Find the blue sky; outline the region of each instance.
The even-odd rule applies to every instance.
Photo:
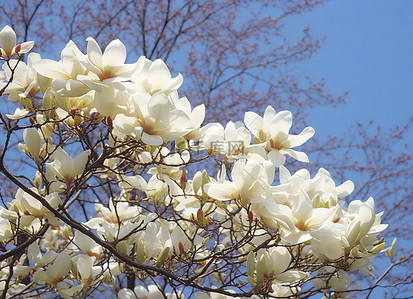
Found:
[[[326,90],[337,96],[348,90],[348,103],[335,109],[328,107],[319,107],[309,114],[308,124],[315,128],[317,136],[322,138],[328,135],[338,135],[343,134],[353,125],[359,121],[365,123],[373,119],[375,124],[385,128],[405,124],[413,114],[413,1],[403,0],[394,1],[376,0],[334,0],[317,7],[312,12],[298,16],[296,22],[291,26],[291,30],[301,30],[305,25],[309,25],[310,31],[316,37],[327,37],[322,47],[311,59],[298,63],[294,70],[295,74],[309,75],[316,79],[324,76],[326,80]],[[406,140],[411,152],[413,144],[413,133]],[[382,295],[383,290],[377,289],[372,297]],[[406,246],[411,247],[411,241],[407,241]]]
[[[339,109],[319,108],[312,114],[308,122],[315,128],[319,136],[341,132],[357,121],[367,122],[371,119],[384,127],[392,126],[406,122],[413,113],[413,19],[411,13],[413,9],[413,1],[401,0],[396,1],[372,0],[368,1],[348,0],[336,0],[317,7],[311,12],[297,17],[297,21],[292,29],[299,29],[308,24],[312,33],[318,37],[326,36],[326,40],[319,51],[312,59],[299,63],[294,70],[298,73],[307,74],[315,78],[325,76],[327,90],[337,95],[345,91],[349,92],[347,105],[340,106]],[[408,142],[413,144],[413,135]]]

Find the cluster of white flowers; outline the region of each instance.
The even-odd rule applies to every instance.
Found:
[[[116,284],[116,277],[123,277],[127,267],[144,284],[136,286],[134,290],[123,288],[118,294],[119,298],[164,298],[158,285],[148,283],[154,278],[157,268],[181,275],[181,287],[209,276],[219,284],[231,286],[224,293],[218,284],[217,292],[196,290],[196,298],[230,298],[229,294],[242,286],[257,299],[261,293],[276,296],[295,296],[306,281],[324,292],[336,292],[336,298],[348,296],[344,291],[350,290],[350,279],[346,272],[357,269],[368,276],[372,257],[382,251],[385,242],[377,236],[388,226],[380,223],[381,213],[376,214],[373,199],[351,201],[347,207],[342,198],[352,193],[354,186],[350,180],[336,186],[328,171],[321,168],[312,179],[308,170],[302,169],[292,175],[285,166],[286,156],[301,162],[309,162],[307,154],[291,149],[303,144],[315,134],[313,128],[307,127],[298,135],[290,134],[292,115],[289,111],[277,112],[269,105],[262,116],[247,111],[243,123],[229,121],[225,127],[218,123],[203,125],[206,108],[202,105],[192,109],[188,99],[177,94],[184,78],[179,74],[173,78],[165,63],[159,59],[151,61],[143,57],[131,64],[126,64],[126,49],[120,40],[111,41],[103,52],[92,37],[87,38],[87,54],[82,53],[71,40],[63,50],[60,61],[43,59],[36,53],[29,53],[25,64],[22,54],[29,52],[34,43],[25,43],[16,46],[16,35],[8,25],[0,33],[1,56],[3,60],[4,80],[0,86],[11,101],[19,101],[21,105],[12,115],[7,114],[9,121],[27,122],[19,148],[32,160],[37,170],[30,189],[19,189],[7,208],[0,206],[0,241],[7,250],[20,245],[16,236],[23,233],[29,237],[46,230],[29,244],[14,265],[11,279],[7,280],[10,270],[5,259],[0,272],[0,290],[8,280],[9,296],[28,290],[21,280],[29,274],[35,285],[59,292],[64,299],[84,295],[94,288]],[[111,183],[112,188],[106,199],[89,198],[97,211],[88,211],[91,220],[83,222],[74,214],[71,220],[81,225],[83,232],[68,225],[66,213],[93,178]],[[194,165],[205,158],[217,161],[218,176],[216,180],[204,170],[196,172],[190,179],[188,165]],[[178,288],[165,290],[167,298],[183,298],[186,293]],[[225,280],[225,276],[231,277],[232,266],[239,274],[239,283]],[[100,137],[94,146],[82,132]],[[150,274],[143,275],[145,268],[134,267],[133,263],[150,266]],[[133,264],[112,255],[111,249],[115,249]],[[205,156],[197,160],[194,149]],[[48,206],[38,200],[43,197]]]

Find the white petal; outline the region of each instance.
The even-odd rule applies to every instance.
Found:
[[[249,129],[254,136],[258,137],[259,133],[263,126],[263,120],[258,114],[248,111],[250,112],[246,112],[244,118],[244,122],[245,126]]]
[[[170,108],[169,101],[166,95],[162,92],[157,92],[157,93],[153,95],[148,104],[148,111],[150,116],[158,120],[166,120],[169,118]]]
[[[85,168],[88,158],[90,154],[90,150],[86,150],[76,156],[73,160],[73,167],[72,176],[73,178],[77,176],[82,174]]]
[[[178,76],[174,78],[169,81],[169,86],[168,84],[167,89],[168,93],[176,90],[182,85],[183,81],[183,76],[180,74],[178,74]]]
[[[352,193],[354,189],[354,184],[352,181],[348,180],[342,184],[341,185],[336,187],[337,196],[340,198],[344,197]]]
[[[54,92],[60,96],[67,97],[79,97],[84,95],[90,91],[91,90],[88,86],[81,82],[76,80],[68,79],[70,80],[54,80],[51,85],[52,88]]]
[[[296,151],[291,149],[288,149],[285,148],[280,150],[280,152],[284,154],[287,154],[296,160],[301,162],[305,162],[308,163],[309,161],[308,156],[303,152]]]
[[[96,41],[91,37],[89,37],[85,40],[88,42],[87,49],[87,55],[91,63],[95,66],[100,69],[102,69],[102,53],[100,48]]]
[[[272,126],[268,129],[264,129],[267,131],[267,130],[271,132],[271,136],[275,138],[278,134],[282,133],[283,135],[288,133],[292,125],[292,115],[290,111],[282,111],[278,113],[277,113],[275,117],[271,120],[270,126]]]
[[[286,184],[288,180],[291,176],[291,175],[288,169],[285,167],[281,165],[279,168],[279,175],[280,183],[282,184]]]
[[[54,79],[66,80],[70,79],[70,76],[66,71],[62,63],[47,59],[43,59],[33,64],[33,67],[37,73],[38,72],[42,76]]]
[[[160,136],[156,135],[150,135],[143,131],[141,139],[145,144],[154,146],[158,146],[163,144],[163,140]]]
[[[74,236],[74,240],[73,240],[75,244],[76,245],[83,251],[87,253],[88,252],[95,246],[96,246],[96,242],[86,235],[76,230]]]
[[[119,291],[118,296],[119,299],[136,299],[137,297],[133,291],[129,289],[124,288]]]
[[[283,165],[286,159],[284,155],[280,153],[281,152],[275,149],[272,149],[268,154],[268,159],[273,163],[275,167],[279,167],[279,166]]]
[[[200,127],[200,126],[204,120],[205,116],[205,108],[204,104],[198,106],[193,109],[191,115],[190,114],[191,126],[192,128],[196,128]]]
[[[24,42],[20,44],[21,46],[21,50],[20,48],[19,54],[24,54],[28,52],[32,49],[34,45],[34,41],[30,41],[28,42]]]
[[[307,127],[298,135],[289,135],[288,139],[289,143],[289,147],[295,147],[303,144],[304,143],[314,135],[315,133],[314,129],[311,127]]]
[[[169,70],[164,62],[160,59],[156,59],[152,64],[150,67],[148,77],[148,81],[151,87],[151,91],[162,90],[167,87],[168,87],[169,83],[170,83],[171,77]]]
[[[139,125],[138,121],[136,117],[126,116],[123,114],[118,114],[113,121],[113,124],[116,129],[120,132],[125,135],[130,135],[134,132],[135,128]]]
[[[16,109],[13,115],[7,114],[6,115],[9,119],[13,120],[17,120],[25,117],[30,111],[25,109],[16,108]]]
[[[100,113],[105,116],[112,116],[114,112],[114,108],[115,90],[112,88],[108,87],[106,88],[105,88],[100,91],[96,91],[94,97],[94,103],[95,107],[98,111]]]
[[[271,128],[273,125],[274,121],[278,115],[279,118],[281,116],[280,113],[277,114],[274,108],[268,105],[264,113],[263,120],[263,125],[262,130],[263,128],[264,132],[271,132]]]
[[[208,195],[209,196],[217,200],[221,200],[224,201],[233,199],[238,198],[239,194],[239,192],[236,188],[233,183],[229,182],[222,183],[222,184],[213,182],[215,183],[211,183],[204,185],[204,190]]]
[[[103,67],[110,66],[120,66],[124,64],[126,59],[126,49],[123,43],[118,39],[110,42],[106,48],[103,55],[102,60]]]

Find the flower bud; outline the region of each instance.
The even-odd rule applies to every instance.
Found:
[[[53,134],[55,131],[54,127],[49,123],[48,122],[45,126],[45,128]]]
[[[126,243],[122,241],[123,242],[119,242],[116,246],[117,249],[119,253],[121,253],[123,255],[127,255],[127,248]]]
[[[112,129],[113,127],[113,122],[111,117],[109,116],[107,116],[106,121],[109,128]]]
[[[186,169],[184,169],[183,168],[182,173],[180,180],[180,184],[182,189],[185,190],[187,181],[186,175],[187,173]]]
[[[41,148],[41,137],[36,128],[26,128],[23,133],[23,138],[27,148],[33,158],[37,163],[38,161]]]
[[[163,264],[163,262],[167,259],[169,255],[170,247],[165,247],[160,253],[156,262],[155,265],[159,267],[159,266]]]
[[[384,247],[385,245],[385,243],[381,243],[377,245],[370,250],[370,252],[374,255],[378,254]]]
[[[185,254],[185,250],[183,245],[182,242],[179,242],[178,245],[179,250],[181,255],[184,255]]]
[[[248,218],[249,222],[253,222],[253,212],[250,210],[248,213]]]
[[[201,227],[203,227],[205,223],[204,213],[202,209],[203,208],[199,208],[197,211],[197,215],[196,216],[198,225]]]
[[[15,51],[17,54],[20,52],[21,48],[21,44],[18,44],[17,46],[16,44]]]
[[[250,251],[247,257],[246,267],[247,269],[247,274],[249,277],[253,277],[255,270],[255,255],[253,251]]]
[[[76,109],[80,111],[81,110],[82,110],[84,105],[84,101],[82,100],[80,100],[77,105]]]
[[[28,110],[32,110],[33,108],[32,102],[30,98],[25,98],[24,101],[24,108],[25,106]]]
[[[193,178],[193,188],[195,192],[195,194],[198,194],[198,192],[202,185],[202,173],[198,171],[199,172],[196,172]]]
[[[12,56],[13,52],[16,42],[16,35],[14,31],[11,27],[6,25],[0,32],[0,46],[2,49],[2,55],[6,60]]]

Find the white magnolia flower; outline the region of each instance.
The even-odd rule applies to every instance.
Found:
[[[102,251],[102,247],[89,237],[79,231],[75,231],[73,242],[78,247],[84,252],[91,256],[97,257],[98,259]]]
[[[31,157],[35,160],[36,164],[39,160],[40,155],[42,140],[41,136],[36,128],[26,128],[23,132],[23,139],[25,143],[25,145],[21,144],[19,144],[19,148],[23,151],[30,153]]]
[[[270,212],[274,214],[274,218],[285,230],[282,239],[291,244],[298,244],[312,239],[312,232],[317,231],[323,224],[331,222],[335,217],[338,206],[331,208],[313,208],[312,203],[306,192],[302,190],[293,199],[290,207],[286,205],[276,205],[271,207],[273,208]]]
[[[33,48],[34,42],[32,41],[22,43],[16,46],[16,35],[14,31],[10,26],[6,25],[0,32],[0,52],[2,57],[7,60],[8,59],[15,54],[24,54],[28,52]]]
[[[165,141],[169,141],[177,139],[185,135],[191,131],[189,128],[191,120],[184,111],[174,108],[167,96],[162,92],[158,92],[151,96],[148,94],[141,96],[134,96],[131,100],[136,112],[136,114],[139,124],[135,131],[137,138],[141,138],[144,143],[155,146],[160,145]]]
[[[168,255],[172,254],[172,242],[170,233],[168,228],[163,222],[159,221],[149,222],[142,237],[141,236],[141,240],[145,245],[146,250],[145,250],[148,257],[159,258],[163,251],[167,251]]]
[[[33,67],[38,73],[45,77],[53,79],[51,86],[52,90],[60,97],[78,97],[83,95],[90,91],[91,89],[77,79],[77,76],[86,75],[90,71],[81,63],[86,59],[84,54],[80,51],[75,43],[70,40],[61,53],[61,59],[59,62],[48,59],[42,59],[36,62]]]
[[[95,207],[98,212],[99,212],[101,217],[106,221],[110,223],[118,223],[129,220],[134,221],[140,214],[140,208],[137,206],[131,206],[128,202],[120,200],[119,201],[113,200],[109,200],[109,207],[107,208],[101,204],[96,204]],[[116,204],[113,203],[116,202]]]
[[[34,273],[33,278],[36,282],[45,283],[49,284],[57,288],[64,288],[68,287],[69,282],[63,281],[71,269],[72,265],[72,260],[68,253],[64,252],[60,252],[57,256],[53,263],[48,265],[46,269],[39,269]]]
[[[373,248],[373,244],[376,240],[377,235],[389,226],[385,224],[381,224],[380,218],[383,212],[376,214],[374,208],[374,200],[371,196],[365,203],[358,200],[353,201],[349,204],[348,211],[348,215],[342,216],[348,219],[349,223],[346,230],[345,235],[348,244],[346,245],[347,251],[353,247],[361,243],[365,249],[369,250]]]
[[[201,141],[204,146],[214,153],[223,154],[231,161],[235,159],[244,158],[246,157],[245,148],[250,145],[251,139],[251,135],[249,131],[240,123],[234,123],[231,121],[229,121],[224,129],[222,125],[217,123],[208,125],[204,127],[200,130],[201,136]]]
[[[60,225],[61,223],[59,219],[51,212],[38,200],[34,197],[20,189],[16,192],[15,199],[11,202],[17,204],[18,209],[23,218],[27,215],[27,218],[34,217],[41,218],[39,219],[46,218],[53,225]],[[47,202],[56,210],[62,202],[57,193],[51,193],[44,197]],[[29,189],[38,194],[38,190],[34,187]],[[28,219],[30,222],[34,220],[34,218],[30,220]]]
[[[53,153],[51,159],[54,161],[46,164],[48,172],[54,174],[58,178],[64,180],[67,186],[71,185],[78,176],[82,174],[85,168],[88,158],[90,154],[90,150],[83,151],[74,158],[72,159],[61,147],[57,147]]]
[[[11,69],[6,63],[2,65],[8,82],[13,76],[13,80],[7,87],[4,93],[9,95],[9,100],[14,101],[26,98],[33,100],[36,95],[40,90],[40,87],[38,82],[37,73],[32,66],[41,59],[40,55],[36,53],[30,53],[28,56],[28,61],[27,65],[22,61],[14,60],[10,60],[9,62]],[[3,88],[7,83],[1,83],[0,88]],[[15,69],[14,73],[12,74],[12,69]]]
[[[189,161],[190,157],[188,150],[181,153],[172,153],[165,147],[160,148],[162,149],[157,149],[152,153],[152,157],[151,161],[155,162],[153,167],[148,170],[148,174],[155,175],[158,179],[165,180],[169,178],[176,181],[181,179],[183,172],[180,168],[185,165]]]
[[[240,160],[235,163],[231,173],[232,177],[232,181],[213,182],[205,185],[204,188],[205,192],[211,197],[215,199],[224,201],[231,200],[237,200],[243,207],[247,207],[249,203],[261,203],[265,201],[268,196],[270,184],[273,182],[274,176],[274,169],[270,163],[265,163],[268,161],[262,163],[252,160],[244,161]],[[225,174],[221,174],[221,178],[225,176]]]
[[[328,171],[322,168],[318,170],[318,172],[312,180],[310,177],[310,172],[305,169],[300,169],[292,176],[285,166],[280,166],[279,169],[280,185],[275,186],[271,186],[271,191],[273,196],[277,203],[287,204],[292,200],[289,198],[296,196],[301,190],[305,191],[311,200],[313,207],[325,207],[327,208],[336,205],[340,199],[350,194],[354,188],[354,184],[349,180],[338,186],[336,186],[334,181]]]
[[[137,63],[139,68],[131,77],[133,83],[135,83],[136,92],[143,93],[141,94],[147,93],[153,95],[158,92],[162,92],[166,95],[168,95],[179,88],[183,82],[183,78],[181,74],[174,78],[172,78],[169,70],[164,61],[160,59],[156,59],[156,60],[152,62],[144,57],[141,57]]]
[[[102,271],[102,268],[98,266],[94,266],[97,257],[80,254],[78,255],[77,255],[73,258],[73,262],[75,266],[77,277],[79,282],[87,285],[92,283],[99,275]]]
[[[292,125],[292,114],[288,111],[282,111],[278,113],[269,105],[265,110],[263,118],[253,112],[246,112],[244,120],[245,125],[251,132],[255,136],[254,141],[257,144],[263,144],[268,151],[268,157],[273,163],[277,167],[285,163],[285,154],[286,154],[299,161],[304,162],[309,162],[308,158],[305,153],[292,150],[291,148],[301,145],[314,135],[314,129],[310,127],[306,127],[299,135],[289,135],[289,131]]]
[[[252,284],[257,285],[276,279],[280,281],[297,281],[307,276],[304,272],[293,270],[286,271],[291,261],[291,256],[286,247],[272,247],[268,249],[260,249],[256,254],[256,260],[254,257],[255,253],[251,251],[247,259],[247,269],[248,279]]]
[[[126,58],[126,48],[120,40],[114,40],[109,43],[103,54],[97,42],[91,37],[89,37],[85,40],[88,42],[87,49],[87,59],[82,60],[83,65],[91,72],[95,74],[96,78],[84,76],[80,77],[82,81],[91,88],[99,90],[102,86],[106,86],[110,83],[119,82],[126,79],[129,79],[131,75],[135,70],[137,66],[136,64],[125,64]]]

